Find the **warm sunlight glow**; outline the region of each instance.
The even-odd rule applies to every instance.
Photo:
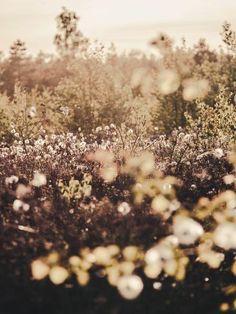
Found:
[[[205,37],[212,46],[217,47],[220,43],[220,38],[219,34],[223,20],[228,20],[234,27],[236,24],[236,0],[202,0],[198,1],[192,0],[81,0],[55,0],[51,1],[43,0],[7,0],[0,0],[1,7],[0,16],[0,50],[8,51],[9,46],[17,37],[25,41],[29,50],[33,53],[37,53],[40,49],[51,52],[54,51],[52,40],[55,30],[55,17],[63,5],[76,11],[81,18],[80,24],[82,32],[90,38],[95,38],[107,44],[111,42],[115,43],[119,51],[139,48],[145,50],[147,49],[147,38],[151,37],[158,32],[164,30],[170,34],[179,43],[180,39],[184,36],[190,44],[196,41],[201,37]]]

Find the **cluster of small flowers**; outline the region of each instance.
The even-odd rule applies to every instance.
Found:
[[[163,270],[167,275],[175,277],[177,281],[182,280],[185,275],[185,269],[189,259],[180,251],[175,253],[176,243],[176,237],[170,236],[146,252],[136,246],[127,246],[122,249],[118,245],[100,246],[93,249],[85,248],[81,250],[79,255],[71,256],[66,264],[61,266],[60,257],[58,253],[53,252],[46,257],[38,259],[32,262],[31,267],[33,278],[36,280],[41,280],[48,276],[55,285],[63,284],[71,275],[75,275],[79,285],[84,286],[88,284],[91,278],[90,273],[94,268],[98,270],[96,272],[101,277],[106,277],[110,285],[117,288],[122,297],[130,300],[138,297],[144,288],[142,278],[134,273],[137,268],[143,267],[144,274],[149,278],[156,279]]]
[[[236,249],[236,217],[235,213],[236,205],[236,194],[232,191],[223,192],[211,200],[202,197],[191,212],[187,211],[181,203],[176,199],[175,192],[176,179],[172,177],[162,177],[155,169],[155,164],[153,155],[147,152],[139,156],[127,157],[119,171],[130,175],[134,180],[131,190],[134,195],[134,203],[122,202],[117,206],[117,211],[124,216],[128,215],[137,204],[150,200],[148,207],[151,213],[160,217],[161,221],[165,222],[165,227],[168,231],[166,236],[162,237],[147,250],[137,246],[127,246],[122,248],[115,244],[107,246],[99,246],[92,249],[88,248],[81,249],[78,255],[70,257],[67,263],[61,262],[58,253],[52,253],[47,257],[36,260],[32,263],[32,275],[38,281],[48,276],[55,285],[63,284],[70,275],[75,275],[79,284],[83,286],[87,285],[91,277],[90,272],[95,272],[101,277],[106,277],[110,285],[116,287],[121,295],[127,299],[134,299],[138,297],[144,288],[142,277],[136,271],[142,269],[142,273],[151,280],[161,280],[163,274],[172,277],[177,281],[184,280],[189,263],[203,263],[214,269],[219,269],[228,251]],[[113,166],[114,160],[114,155],[108,152],[100,151],[94,154],[96,160],[103,164],[104,168]],[[235,274],[235,263],[232,259],[231,273]],[[225,178],[226,182],[232,183],[232,175]],[[111,183],[115,178],[110,178]],[[211,217],[212,221],[207,218]]]

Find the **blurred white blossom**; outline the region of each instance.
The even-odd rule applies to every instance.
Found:
[[[213,239],[216,245],[226,250],[235,249],[236,249],[236,223],[230,222],[223,222],[217,226],[213,234]]]
[[[143,283],[140,277],[136,275],[125,275],[127,276],[123,276],[118,280],[118,284],[117,287],[120,294],[126,299],[131,300],[137,298],[142,291],[143,289]]]
[[[196,79],[187,79],[183,81],[183,96],[184,100],[189,101],[191,101],[197,99],[201,99],[205,97],[209,91],[210,89],[209,82],[205,79],[198,80]]]
[[[174,70],[168,69],[164,69],[166,70],[161,70],[157,78],[157,86],[160,93],[165,95],[173,93],[179,88],[180,84],[180,79],[178,73]]]
[[[39,187],[47,184],[47,180],[45,175],[40,173],[36,172],[34,175],[32,182],[32,185],[36,187]]]
[[[173,229],[173,231],[174,235],[178,238],[179,242],[184,245],[190,245],[195,243],[198,239],[204,232],[203,228],[200,223],[199,223],[191,218],[179,215],[174,218]]]

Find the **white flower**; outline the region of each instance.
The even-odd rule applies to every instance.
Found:
[[[86,142],[82,141],[79,145],[80,145],[80,149],[81,147],[82,149],[86,147]]]
[[[144,267],[144,271],[145,275],[149,278],[154,279],[158,277],[162,271],[162,264],[156,264],[152,263],[154,264],[148,264]]]
[[[157,246],[152,248],[151,248],[146,252],[145,257],[145,261],[147,264],[158,263],[161,261],[161,257],[159,251],[158,252],[158,248]]]
[[[13,203],[13,208],[15,212],[16,210],[16,212],[20,210],[23,206],[24,205],[23,201],[22,201],[18,199],[16,199]]]
[[[177,72],[173,70],[167,69],[168,70],[164,70],[159,73],[157,82],[158,88],[160,92],[161,93],[165,95],[173,93],[178,89],[180,85],[180,81],[179,76]]]
[[[23,211],[28,211],[30,209],[30,205],[18,199],[16,199],[13,203],[13,210],[17,212],[18,211],[21,209],[25,210]]]
[[[49,266],[47,264],[40,260],[36,260],[32,262],[31,267],[31,271],[34,279],[39,280],[41,280],[45,278],[48,274],[50,270]]]
[[[232,249],[236,249],[236,223],[230,222],[224,222],[217,226],[213,234],[213,239],[216,245],[226,250]]]
[[[200,99],[205,97],[209,91],[210,87],[209,86],[209,82],[205,79],[200,80],[192,79],[186,79],[183,83],[184,90],[183,91],[183,96],[184,100],[189,101],[191,101],[195,99]]]
[[[214,155],[218,158],[220,158],[224,156],[224,153],[222,149],[221,148],[217,148],[216,150],[215,148]]]
[[[153,288],[157,290],[160,290],[162,286],[162,283],[160,282],[154,282],[153,284]]]
[[[29,116],[32,118],[36,116],[37,111],[35,106],[32,106],[29,110]]]
[[[43,146],[44,144],[44,140],[41,138],[39,138],[39,139],[35,141],[35,146]]]
[[[22,207],[24,211],[28,211],[30,209],[30,205],[26,203],[25,204],[24,202]]]
[[[59,285],[61,284],[67,279],[69,275],[67,270],[63,267],[59,266],[55,266],[50,270],[49,275],[49,277],[53,284],[54,283],[55,285]]]
[[[157,196],[152,200],[151,206],[155,214],[156,213],[162,213],[168,210],[170,204],[169,200],[162,195],[161,194]]]
[[[178,238],[179,242],[184,245],[189,245],[195,243],[195,242],[204,232],[203,227],[199,223],[192,219],[188,217],[180,216],[176,216],[174,219],[173,227],[173,231],[174,235]]]
[[[162,271],[163,266],[160,254],[159,255],[158,247],[153,247],[146,252],[144,260],[145,260],[146,266],[145,265],[144,271],[147,277],[152,278],[156,278]]]
[[[126,202],[122,202],[118,207],[117,209],[119,213],[121,213],[123,215],[127,215],[131,210],[131,209],[128,203]]]
[[[116,178],[118,173],[117,172],[117,168],[115,164],[109,166],[107,166],[100,169],[100,174],[103,179],[107,182],[111,182]]]
[[[36,187],[39,187],[47,184],[47,180],[45,175],[40,173],[36,172],[34,175],[32,182],[32,185]]]
[[[226,184],[230,184],[234,183],[235,178],[234,177],[233,175],[227,175],[223,178],[225,183]]]
[[[207,263],[210,267],[215,269],[219,268],[221,264],[225,257],[223,253],[220,253],[213,250],[212,249],[213,242],[210,240],[207,241],[199,245],[198,250],[198,260],[203,263]]]
[[[93,255],[97,264],[100,265],[108,265],[110,261],[111,257],[109,250],[105,247],[101,246],[99,246],[95,248],[93,252]]]
[[[70,109],[69,108],[65,106],[66,107],[60,107],[61,112],[66,116],[68,116],[70,111]]]
[[[17,176],[12,175],[12,176],[6,178],[5,180],[5,184],[7,185],[15,183],[17,183],[19,179]]]
[[[120,294],[126,299],[131,300],[137,298],[142,291],[143,289],[143,283],[140,277],[135,275],[128,275],[121,277],[118,281],[118,283],[117,287]]]
[[[175,257],[173,249],[175,246],[175,244],[171,242],[169,238],[167,237],[158,244],[157,247],[159,253],[162,261],[165,262],[169,260],[173,260]]]

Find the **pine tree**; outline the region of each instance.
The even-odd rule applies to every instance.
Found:
[[[72,57],[79,53],[86,51],[88,44],[88,39],[84,37],[82,33],[78,30],[78,26],[79,18],[75,12],[67,10],[64,6],[62,12],[58,15],[56,19],[57,23],[57,32],[54,38],[54,43],[59,53],[63,56],[70,56]]]

